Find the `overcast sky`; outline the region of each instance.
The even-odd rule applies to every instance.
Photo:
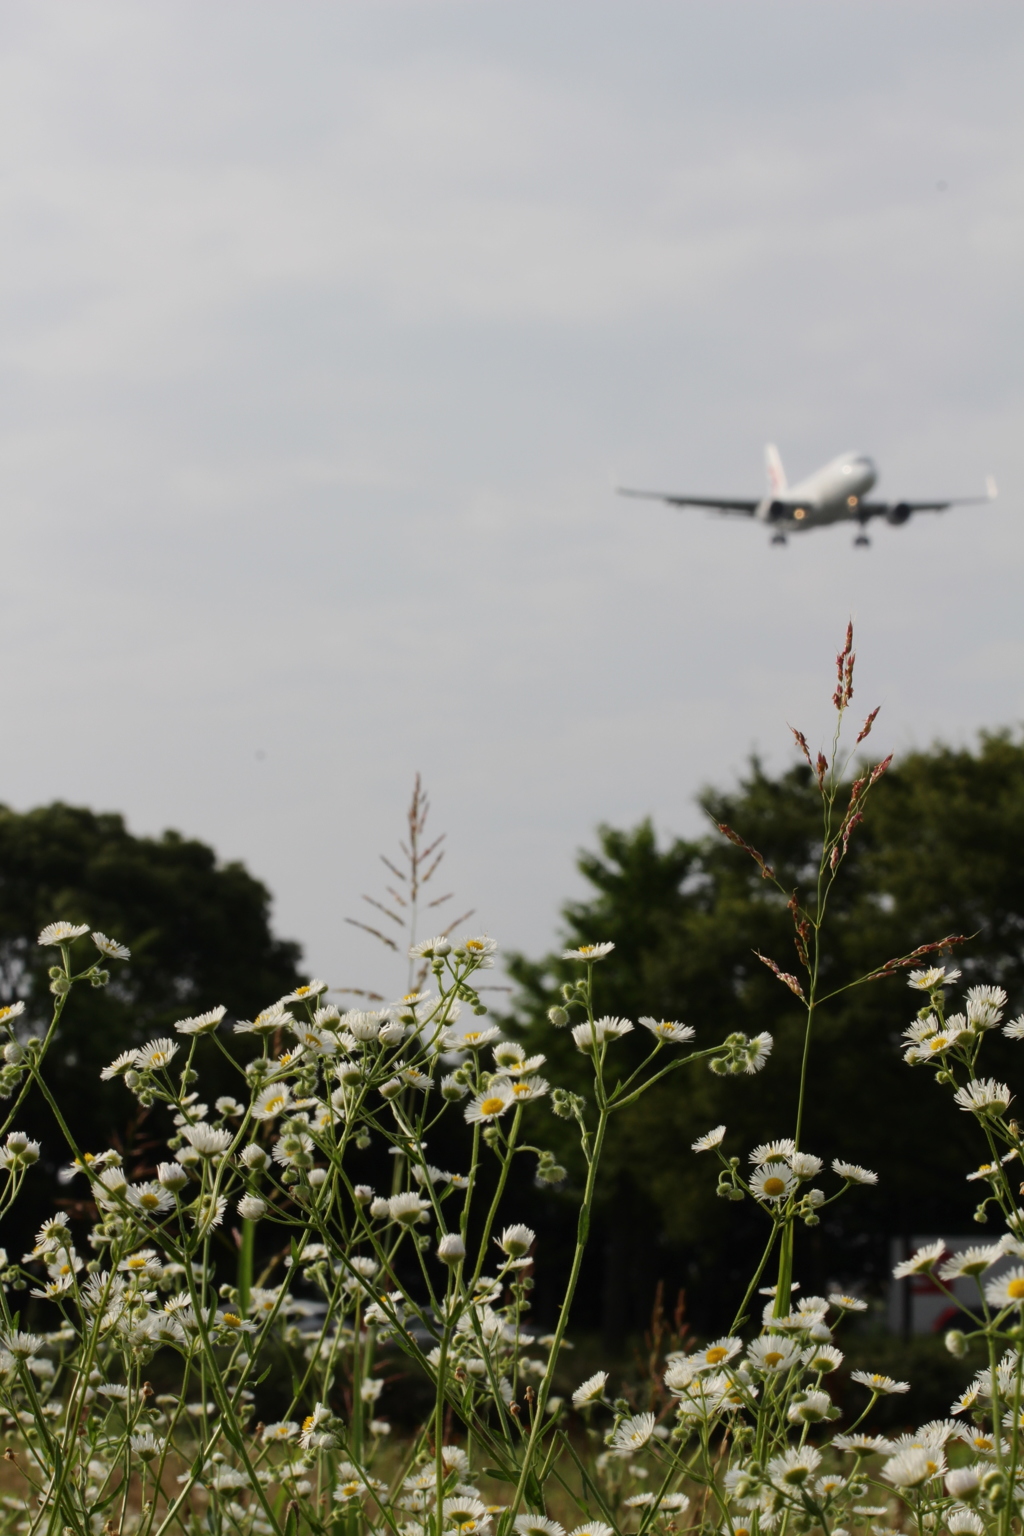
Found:
[[[581,0],[7,1],[0,9],[0,485],[4,738],[0,798],[19,809],[58,798],[124,813],[137,833],[176,827],[247,863],[274,891],[276,924],[332,983],[397,988],[404,974],[344,919],[383,884],[376,853],[394,848],[415,770],[421,769],[450,842],[450,883],[502,944],[539,954],[555,939],[559,903],[579,889],[573,858],[600,820],[694,832],[699,785],[732,782],[752,748],[785,765],[789,721],[817,737],[826,724],[833,654],[850,614],[857,620],[861,705],[883,704],[877,745],[897,750],[1023,718],[1022,273],[1024,258],[1024,11],[1018,3]],[[813,532],[777,550],[761,527],[614,497],[617,483],[736,495],[761,494],[765,440],[777,440],[792,479],[849,447],[877,458],[881,493],[916,497],[977,492],[990,471],[1000,482],[999,502],[874,531],[871,550],[854,549],[848,528]]]

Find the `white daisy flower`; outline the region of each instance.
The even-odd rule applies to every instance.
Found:
[[[993,1079],[974,1079],[955,1093],[954,1100],[962,1110],[986,1116],[998,1116],[1005,1112],[1013,1098],[1008,1086]]]
[[[981,1517],[976,1511],[966,1508],[948,1510],[943,1521],[950,1536],[983,1536],[984,1524]]]
[[[593,945],[582,945],[577,948],[564,950],[561,955],[562,960],[577,960],[591,963],[603,959],[615,948],[615,944],[611,942],[606,942]]]
[[[1024,1013],[1015,1019],[1009,1022],[1003,1026],[1002,1032],[1007,1038],[1018,1040],[1024,1038]]]
[[[910,1383],[897,1381],[882,1373],[872,1373],[858,1370],[851,1373],[851,1380],[868,1387],[871,1391],[880,1395],[889,1395],[905,1393],[910,1389]]]
[[[609,1374],[605,1371],[598,1371],[588,1378],[576,1388],[572,1395],[573,1406],[579,1407],[599,1399],[603,1395]]]
[[[237,1202],[238,1213],[243,1219],[252,1220],[260,1220],[265,1214],[267,1209],[266,1202],[258,1196],[247,1194],[240,1196]]]
[[[793,1447],[780,1455],[770,1459],[767,1468],[769,1478],[776,1484],[782,1483],[788,1486],[800,1486],[817,1470],[821,1462],[821,1454],[811,1446],[805,1446],[801,1448]]]
[[[278,1421],[262,1426],[261,1437],[266,1442],[287,1442],[295,1438],[299,1434],[300,1426],[296,1421]]]
[[[526,1255],[536,1239],[536,1235],[533,1229],[521,1224],[506,1226],[500,1238],[493,1239],[503,1251],[510,1257],[517,1258]]]
[[[990,1304],[999,1308],[1024,1305],[1024,1267],[1017,1266],[990,1281],[985,1285],[985,1297]]]
[[[507,1082],[502,1080],[493,1083],[488,1089],[474,1097],[464,1108],[464,1118],[469,1124],[488,1122],[492,1122],[503,1114],[509,1107],[512,1102],[511,1090]]]
[[[753,1369],[768,1374],[777,1374],[787,1370],[800,1360],[800,1350],[795,1341],[784,1336],[776,1335],[767,1335],[754,1340],[748,1347],[747,1358]]]
[[[706,1133],[691,1144],[691,1150],[698,1153],[713,1149],[719,1146],[723,1140],[726,1133],[726,1127],[723,1123]]]
[[[109,959],[115,959],[126,961],[130,959],[131,953],[128,947],[108,937],[102,933],[95,931],[90,935],[96,947],[102,955]]]
[[[64,921],[56,921],[44,927],[38,935],[37,944],[42,947],[61,946],[71,942],[89,932],[89,924],[74,924]]]
[[[146,1430],[130,1435],[130,1446],[132,1451],[146,1461],[150,1461],[161,1453],[164,1443],[156,1438],[152,1431]]]
[[[294,1022],[293,1017],[282,1004],[276,1003],[261,1011],[252,1021],[244,1020],[235,1021],[234,1033],[254,1033],[260,1035],[271,1035],[277,1030]]]
[[[1000,1167],[1015,1159],[1018,1155],[1016,1148],[1006,1154],[996,1163],[984,1163],[976,1170],[965,1176],[968,1181],[975,1181],[981,1179],[991,1179],[997,1175]]]
[[[107,1082],[116,1076],[123,1075],[126,1071],[136,1066],[138,1054],[137,1049],[131,1049],[121,1053],[118,1057],[100,1072],[100,1079]]]
[[[312,1001],[328,990],[328,983],[320,979],[313,979],[307,984],[301,985],[292,992],[279,999],[277,1006],[283,1007],[292,1002]]]
[[[901,1278],[914,1274],[924,1273],[931,1269],[942,1257],[946,1250],[944,1239],[938,1239],[930,1243],[922,1246],[909,1258],[898,1263],[892,1270],[894,1278]]]
[[[427,1213],[431,1209],[430,1202],[415,1192],[405,1192],[390,1197],[388,1204],[390,1219],[404,1226],[410,1226],[425,1219]]]
[[[776,1160],[788,1161],[794,1154],[796,1149],[794,1141],[790,1138],[782,1138],[754,1148],[749,1155],[749,1160],[752,1164],[757,1165]]]
[[[587,1521],[573,1529],[569,1536],[615,1536],[612,1527],[600,1521]],[[669,1507],[667,1499],[662,1501],[662,1508]],[[671,1498],[676,1496],[667,1496]]]
[[[956,1252],[940,1266],[939,1274],[942,1279],[947,1280],[970,1276],[977,1276],[1005,1255],[1004,1243],[1001,1241],[994,1244],[972,1247]]]
[[[157,1182],[148,1182],[129,1186],[126,1191],[127,1202],[135,1209],[147,1215],[158,1215],[172,1208],[174,1204],[173,1196]]]
[[[140,1071],[151,1071],[163,1069],[169,1065],[178,1049],[177,1043],[166,1037],[155,1039],[139,1049],[136,1053],[135,1064]]]
[[[564,1527],[557,1521],[541,1514],[533,1513],[526,1513],[516,1517],[512,1527],[518,1536],[565,1536]]]
[[[615,1432],[612,1441],[612,1448],[617,1450],[636,1451],[643,1447],[650,1439],[654,1431],[656,1416],[652,1413],[647,1412],[633,1415],[622,1421]]]
[[[258,1094],[252,1105],[252,1115],[257,1120],[268,1121],[288,1111],[292,1104],[290,1088],[286,1082],[267,1086]]]
[[[715,1368],[719,1367],[739,1353],[743,1346],[742,1340],[734,1336],[724,1336],[685,1357],[686,1361],[692,1361],[698,1369]]]
[[[813,1154],[802,1152],[794,1152],[789,1161],[792,1173],[799,1179],[812,1178],[822,1170],[823,1162],[821,1158]]]
[[[467,959],[475,963],[475,969],[492,969],[494,964],[493,957],[498,948],[497,942],[485,935],[461,940],[452,951],[458,960]]]
[[[911,971],[908,980],[908,985],[915,990],[930,991],[939,986],[949,986],[962,975],[959,970],[939,966],[931,968]]]
[[[881,1470],[882,1476],[896,1487],[903,1488],[916,1487],[932,1478],[944,1476],[947,1470],[946,1460],[942,1451],[923,1448],[913,1448],[899,1452],[886,1461]]]
[[[215,1030],[224,1017],[226,1012],[224,1004],[219,1006],[204,1013],[181,1020],[175,1024],[176,1031],[184,1035],[196,1035],[209,1033]]]
[[[808,1390],[792,1402],[787,1415],[790,1421],[796,1423],[815,1423],[824,1420],[828,1415],[832,1405],[829,1395],[822,1390]]]
[[[796,1182],[787,1163],[780,1161],[775,1161],[756,1168],[750,1179],[751,1189],[757,1198],[767,1201],[777,1201],[783,1199],[794,1189]]]
[[[885,1437],[866,1433],[854,1433],[850,1434],[841,1434],[834,1437],[831,1443],[834,1449],[855,1454],[878,1453],[889,1454],[893,1449],[892,1442]]]
[[[527,1078],[514,1080],[509,1083],[511,1102],[529,1102],[545,1096],[549,1092],[550,1086],[546,1080],[538,1076],[532,1076]]]
[[[201,1156],[210,1157],[224,1153],[231,1145],[233,1138],[232,1133],[226,1129],[212,1127],[203,1122],[193,1125],[182,1127],[182,1135]]]
[[[433,938],[416,943],[409,948],[409,954],[411,958],[443,958],[451,953],[452,946],[450,941],[442,934]]]
[[[838,1159],[834,1159],[832,1165],[833,1172],[838,1176],[852,1183],[867,1185],[875,1185],[878,1181],[878,1174],[861,1166]]]
[[[826,1374],[837,1368],[842,1362],[844,1358],[843,1352],[830,1344],[810,1346],[804,1354],[804,1362],[807,1369],[817,1374]]]
[[[461,1050],[478,1051],[500,1038],[500,1030],[497,1026],[484,1029],[470,1030],[460,1033],[453,1030],[444,1042],[446,1048],[454,1051]]]
[[[678,1044],[684,1043],[694,1038],[696,1032],[694,1028],[674,1021],[658,1020],[648,1016],[640,1016],[639,1021],[640,1025],[648,1029],[658,1040]]]
[[[606,1016],[592,1023],[586,1022],[573,1027],[571,1034],[577,1047],[582,1053],[589,1054],[607,1042],[621,1037],[633,1031],[634,1025],[628,1020],[613,1016]]]
[[[829,1294],[828,1300],[830,1304],[843,1311],[862,1312],[867,1310],[868,1303],[862,1298],[838,1292]]]

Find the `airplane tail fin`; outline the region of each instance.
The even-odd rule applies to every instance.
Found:
[[[770,492],[774,496],[786,490],[787,486],[787,478],[778,449],[774,443],[768,443],[765,449],[765,462]]]

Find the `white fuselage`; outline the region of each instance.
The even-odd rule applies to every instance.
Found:
[[[857,520],[861,501],[876,483],[877,473],[872,460],[864,454],[852,452],[841,455],[795,485],[780,489],[762,500],[754,513],[757,518],[785,532],[792,532],[845,520]]]

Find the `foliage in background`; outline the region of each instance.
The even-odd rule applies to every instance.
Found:
[[[99,1071],[113,1056],[170,1027],[183,1011],[198,1012],[225,1002],[240,1017],[257,1011],[266,998],[288,991],[298,982],[299,945],[277,938],[270,929],[270,892],[239,863],[220,864],[212,848],[170,830],[157,839],[130,834],[121,816],[57,803],[21,813],[0,806],[0,1002],[22,999],[36,1027],[48,1020],[51,1002],[46,956],[31,939],[57,910],[71,920],[86,918],[99,930],[118,934],[132,948],[132,966],[118,971],[105,991],[82,989],[76,999],[74,1026],[59,1028],[47,1072],[74,1134],[83,1146],[100,1146],[125,1133],[123,1101],[113,1086],[99,1083]],[[26,1106],[25,1127],[35,1134],[49,1119],[35,1095]],[[42,1215],[25,1200],[16,1219],[33,1229]]]
[[[656,1280],[685,1285],[693,1319],[709,1327],[721,1320],[721,1284],[745,1267],[748,1223],[687,1175],[689,1126],[726,1117],[750,1142],[772,1138],[791,1115],[803,1025],[797,1002],[756,959],[755,950],[796,961],[786,902],[744,853],[711,827],[705,837],[659,843],[649,821],[630,831],[601,828],[598,852],[582,854],[578,865],[594,894],[564,907],[564,942],[572,946],[598,933],[617,944],[601,977],[609,1010],[629,1015],[639,996],[657,1014],[754,1032],[767,1027],[777,1038],[774,1056],[757,1083],[724,1084],[706,1076],[653,1089],[641,1118],[614,1127],[605,1155],[596,1247],[586,1289],[589,1321],[613,1336],[642,1327]],[[1002,733],[983,735],[975,750],[939,746],[904,757],[877,783],[869,817],[852,838],[841,887],[834,895],[822,958],[823,976],[862,971],[879,952],[907,952],[938,933],[974,934],[961,960],[967,977],[1001,982],[1018,1008],[1024,998],[1024,742]],[[933,1084],[908,1077],[900,1059],[906,997],[895,978],[835,1000],[821,1021],[806,1131],[820,1151],[886,1165],[886,1179],[860,1202],[833,1213],[814,1236],[809,1267],[811,1283],[866,1274],[880,1286],[888,1273],[889,1235],[971,1231],[974,1188],[964,1180],[971,1126],[949,1119]],[[820,799],[813,769],[804,762],[773,776],[756,761],[735,791],[706,790],[700,800],[711,822],[735,825],[770,860],[786,889],[806,881],[821,848]],[[514,956],[507,968],[519,987],[513,1019],[530,1047],[541,1040],[567,1080],[583,1081],[572,1051],[550,1037],[545,1018],[550,991],[572,973],[554,954],[538,962]],[[1010,1047],[992,1040],[992,1069],[1002,1073]],[[559,1223],[544,1232],[557,1247]]]

